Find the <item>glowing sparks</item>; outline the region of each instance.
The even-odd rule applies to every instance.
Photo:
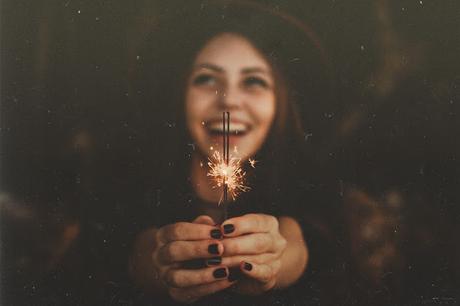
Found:
[[[258,162],[256,160],[249,158],[249,160],[248,160],[251,167],[254,168],[255,168],[255,164]]]
[[[228,193],[233,201],[235,200],[237,196],[243,192],[249,191],[250,187],[244,185],[245,181],[246,172],[242,170],[241,164],[241,160],[235,157],[229,156],[228,166],[218,151],[214,151],[213,155],[209,159],[208,163],[209,169],[207,176],[211,177],[214,184],[213,188],[219,188],[224,186],[224,183],[227,187]],[[219,205],[222,201],[222,197],[219,203]]]

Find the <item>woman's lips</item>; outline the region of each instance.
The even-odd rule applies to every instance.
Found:
[[[229,132],[229,136],[233,136],[240,137],[244,136],[248,133],[247,131],[243,131],[235,130],[236,131],[231,131]],[[215,137],[223,137],[223,131],[209,130],[208,129],[208,134],[212,136],[212,137],[217,136]]]
[[[243,122],[235,121],[231,121],[228,127],[228,129],[229,133],[234,135],[243,134],[249,131],[251,127],[247,124]],[[209,133],[216,134],[223,133],[224,129],[227,128],[227,127],[224,127],[221,121],[214,121],[207,123],[205,127],[208,131]]]

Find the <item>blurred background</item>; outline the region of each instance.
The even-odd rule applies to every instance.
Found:
[[[119,265],[109,252],[117,242],[117,231],[126,220],[110,215],[113,210],[121,217],[142,191],[146,169],[154,169],[160,161],[151,160],[163,138],[176,124],[171,117],[158,115],[163,105],[153,105],[150,119],[139,101],[146,98],[147,92],[131,85],[137,68],[148,63],[138,50],[150,31],[168,31],[161,27],[163,20],[173,19],[190,7],[202,5],[207,1],[176,1],[45,0],[39,1],[1,0],[1,187],[0,191],[1,245],[1,305],[86,305],[83,292],[100,296],[99,282],[111,278],[101,266],[107,263]],[[314,149],[316,162],[338,186],[344,213],[350,288],[345,299],[335,303],[346,305],[460,305],[460,212],[458,191],[460,187],[460,117],[460,2],[456,0],[356,0],[352,1],[330,0],[255,1],[274,9],[284,11],[310,25],[320,39],[332,67],[334,87],[330,101],[314,110],[302,109],[302,113],[315,112],[316,123],[305,127],[305,141]],[[161,77],[170,74],[165,63],[151,68]],[[70,285],[55,287],[63,274]]]

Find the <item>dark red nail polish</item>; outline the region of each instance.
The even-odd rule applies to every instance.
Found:
[[[220,239],[222,238],[222,234],[220,230],[218,229],[213,229],[212,231],[211,229],[210,236],[214,239]]]
[[[234,225],[232,224],[227,224],[223,226],[224,232],[224,234],[228,234],[232,233],[235,229]]]
[[[220,268],[216,269],[213,273],[213,275],[214,277],[219,279],[220,278],[225,278],[227,276],[227,272],[225,268]]]
[[[213,257],[215,258],[210,258],[206,260],[207,265],[217,265],[221,264],[222,260],[222,258],[220,257]]]
[[[245,262],[243,268],[248,271],[251,271],[253,267],[252,264],[251,264],[247,262]]]
[[[208,252],[211,254],[215,254],[215,255],[219,254],[218,245],[219,244],[212,244],[208,246]]]

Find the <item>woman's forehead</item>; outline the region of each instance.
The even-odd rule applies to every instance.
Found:
[[[262,71],[271,71],[270,66],[260,51],[246,38],[241,35],[233,33],[222,33],[210,39],[203,47],[197,55],[194,64],[195,67],[202,67],[208,65],[219,67],[226,71],[249,69],[258,69]]]

